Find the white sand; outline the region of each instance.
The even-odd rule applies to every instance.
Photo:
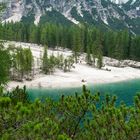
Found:
[[[91,67],[87,65],[86,65],[84,61],[81,62],[83,63],[81,64],[75,64],[75,68],[72,69],[71,72],[64,73],[63,71],[57,70],[55,71],[53,75],[49,75],[39,74],[35,76],[34,80],[31,81],[17,82],[12,81],[8,83],[8,89],[10,89],[14,88],[18,85],[21,87],[25,85],[30,88],[40,87],[45,88],[57,88],[74,87],[78,87],[83,85],[84,84],[93,84],[108,83],[117,82],[125,80],[137,79],[140,78],[140,70],[138,69],[132,68],[130,67],[120,68],[108,66],[105,66],[104,69],[109,68],[107,69],[111,69],[111,71],[101,70]],[[33,53],[34,57],[39,58],[42,53],[42,48],[38,46],[33,44],[21,43],[21,44],[25,48],[30,46],[31,49]],[[48,53],[50,54],[54,53],[55,55],[59,53],[60,55],[61,53],[64,54],[66,56],[71,55],[71,51],[65,50],[67,51],[58,50],[60,51],[55,51],[49,50]],[[16,43],[16,47],[17,46],[21,45],[18,43]],[[86,82],[84,83],[82,82],[83,78]],[[82,59],[82,57],[81,56],[81,61]]]

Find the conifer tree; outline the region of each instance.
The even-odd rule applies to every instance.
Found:
[[[24,67],[25,70],[25,74],[26,72],[28,77],[29,73],[31,73],[33,65],[33,57],[32,53],[30,49],[24,49],[25,60],[24,64],[25,66],[24,65],[25,69]]]
[[[86,60],[87,64],[92,65],[92,61],[91,56],[90,47],[87,47],[86,58]]]
[[[0,86],[4,85],[5,84],[6,84],[9,79],[9,74],[11,63],[11,57],[9,51],[5,49],[4,48],[2,44],[0,44]]]
[[[75,34],[73,34],[73,51],[76,64],[77,62],[78,64],[78,58],[80,54],[82,48],[81,41],[80,33],[78,29],[75,31]]]
[[[49,62],[47,48],[49,47],[45,46],[44,49],[44,51],[42,63],[43,64],[42,68],[44,73],[47,74],[48,74],[49,70]]]
[[[100,69],[102,68],[103,64],[103,57],[101,52],[99,52],[97,56],[97,60],[98,58],[97,63],[97,68]]]
[[[67,72],[68,70],[68,60],[66,59],[64,59],[64,72]]]
[[[92,45],[91,50],[92,48],[92,64],[95,68],[95,60],[97,56],[97,45],[95,41]]]
[[[25,61],[24,52],[22,48],[18,48],[20,49],[17,49],[16,56],[16,68],[18,72],[18,79],[21,81],[23,78],[25,70],[25,66],[24,68],[25,64]]]
[[[46,28],[44,27],[45,28],[41,28],[41,38],[40,36],[41,40],[40,38],[42,44],[45,45],[47,44],[47,34],[46,36],[47,32],[46,34]]]

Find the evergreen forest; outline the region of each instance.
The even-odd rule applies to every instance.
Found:
[[[52,48],[59,47],[68,48],[74,51],[76,55],[79,53],[84,52],[88,52],[95,55],[102,55],[121,60],[128,59],[130,59],[138,61],[140,60],[140,36],[138,35],[136,36],[129,31],[128,30],[116,31],[109,30],[105,31],[101,30],[98,28],[86,25],[81,25],[77,26],[75,25],[63,26],[59,24],[55,24],[49,23],[36,25],[32,24],[23,23],[19,22],[20,23],[10,23],[0,24],[0,39],[3,40],[17,41],[33,43],[45,45]]]

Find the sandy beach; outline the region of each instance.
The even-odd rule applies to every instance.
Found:
[[[13,81],[9,82],[7,86],[8,91],[9,90],[16,87],[17,85],[21,87],[25,85],[29,88],[58,88],[75,87],[79,87],[83,85],[84,84],[88,85],[89,84],[93,84],[108,83],[117,82],[125,80],[137,79],[140,78],[140,69],[133,68],[129,67],[120,68],[106,65],[105,66],[104,68],[100,70],[87,65],[84,60],[82,55],[80,58],[82,63],[74,64],[75,68],[73,68],[70,72],[64,73],[63,71],[56,69],[56,71],[51,75],[37,74],[32,81],[17,82]],[[18,47],[21,46],[25,48],[31,48],[35,61],[36,64],[38,59],[39,59],[43,52],[43,48],[40,46],[33,44],[24,43],[20,43],[10,42],[10,44],[15,44],[17,48]],[[57,55],[59,52],[59,54],[63,54],[66,57],[72,54],[73,53],[69,50],[63,50],[60,49],[56,50],[48,50],[48,54],[50,55],[52,54]],[[110,71],[106,71],[106,68],[112,70]],[[9,44],[7,43],[4,45],[6,46]],[[37,68],[37,63],[36,66]],[[84,83],[83,81],[84,79]]]

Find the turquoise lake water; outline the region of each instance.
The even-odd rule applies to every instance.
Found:
[[[133,105],[134,96],[138,93],[140,93],[140,79],[136,79],[138,80],[133,80],[120,82],[114,83],[104,84],[94,85],[90,85],[89,84],[88,89],[92,90],[91,91],[93,95],[96,92],[100,92],[102,99],[106,94],[115,95],[116,95],[118,99],[116,103],[118,106],[120,102],[123,101],[129,106],[129,105]],[[81,94],[82,88],[81,87],[77,88],[70,88],[52,89],[28,89],[29,97],[30,100],[33,101],[37,98],[41,99],[42,100],[47,98],[48,97],[53,98],[51,99],[57,100],[63,95],[67,96],[70,95],[74,95],[76,91],[77,92],[80,94]]]

